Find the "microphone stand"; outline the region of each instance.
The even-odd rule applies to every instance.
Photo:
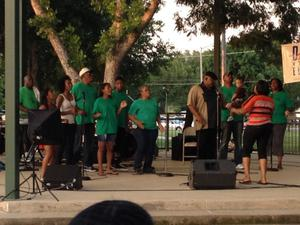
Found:
[[[271,137],[271,142],[270,157],[270,167],[267,168],[268,171],[274,171],[276,172],[280,170],[278,168],[274,168],[273,165],[273,132],[272,130]]]
[[[169,122],[168,105],[168,91],[165,86],[164,88],[163,86],[163,90],[165,91],[165,111],[167,116],[166,121],[166,136],[165,134],[166,140],[166,145],[164,161],[164,172],[160,173],[157,173],[157,175],[166,177],[170,177],[174,175],[173,174],[169,172],[167,172],[167,153],[169,150]]]
[[[220,110],[220,93],[218,89],[216,91],[217,99],[216,105],[217,104],[216,110],[217,112],[216,111],[217,116],[216,118],[217,122],[216,120],[217,125],[216,128],[217,132],[216,139],[216,149],[217,155],[219,154],[220,140],[220,114],[219,116]]]
[[[87,150],[86,148],[85,133],[86,133],[85,130],[85,126],[84,122],[85,114],[81,114],[82,120],[83,120],[81,126],[81,147],[83,151],[83,155],[85,155]],[[85,175],[84,167],[85,167],[84,157],[83,156],[82,163],[82,180],[91,180],[91,178],[90,177]],[[85,109],[86,97],[84,91],[82,94],[83,94],[83,109],[85,113]]]

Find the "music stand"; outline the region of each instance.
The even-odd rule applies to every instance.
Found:
[[[33,143],[27,152],[27,155],[24,154],[24,161],[22,162],[23,164],[20,163],[19,165],[20,171],[32,171],[33,168],[29,165],[32,161],[35,154],[38,153],[41,159],[45,158],[44,157],[39,148],[37,147],[38,148],[33,148]],[[36,170],[38,170],[37,168]],[[23,166],[25,167],[22,167]]]
[[[59,144],[61,141],[62,130],[61,129],[61,120],[60,113],[58,109],[52,109],[48,110],[30,110],[28,113],[29,122],[28,131],[27,131],[29,138],[33,143],[29,149],[29,153],[32,153],[32,157],[30,160],[32,164],[32,174],[19,184],[17,188],[13,190],[3,197],[2,200],[6,199],[9,195],[18,190],[19,191],[25,193],[31,194],[35,194],[39,193],[41,196],[42,191],[39,185],[40,182],[44,188],[49,192],[56,201],[60,201],[58,199],[51,191],[47,186],[37,175],[35,171],[35,153],[38,152],[40,154],[38,147],[39,144],[43,144],[52,145]],[[24,183],[30,180],[32,178],[32,191],[23,191],[19,189]]]

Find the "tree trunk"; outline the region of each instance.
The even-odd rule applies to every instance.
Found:
[[[79,78],[78,72],[70,65],[69,61],[69,57],[67,51],[64,46],[57,34],[55,30],[51,28],[48,28],[47,33],[48,40],[49,40],[53,48],[57,55],[65,73],[68,76],[73,80],[73,82],[77,81]],[[40,3],[40,0],[31,0],[31,5],[36,15],[37,16],[41,17],[45,17],[45,13]]]
[[[114,80],[117,75],[118,75],[120,67],[120,62],[117,57],[111,56],[106,58],[105,67],[104,80],[105,84],[106,82],[111,84],[112,85],[114,84]]]
[[[219,78],[223,76],[220,75],[220,61],[221,63],[220,58],[220,30],[217,28],[215,28],[214,35],[214,73],[216,73]]]
[[[160,3],[160,0],[152,0],[149,5],[141,19],[141,23],[135,30],[135,32],[129,33],[124,39],[120,40],[116,43],[114,47],[111,51],[107,53],[105,63],[104,82],[108,82],[113,84],[115,78],[118,74],[122,62],[127,53],[128,53],[140,36],[145,28],[150,22]],[[119,35],[122,28],[122,23],[121,25],[120,17],[122,13],[121,11],[121,7],[116,7],[115,20],[113,24],[115,32],[115,36],[117,40],[119,39]]]
[[[38,66],[38,58],[37,53],[38,55],[37,48],[37,44],[35,41],[31,47],[30,53],[30,57],[31,63],[30,62],[31,69],[31,73],[34,79],[37,85]]]
[[[213,13],[214,17],[214,71],[221,79],[222,75],[220,75],[221,69],[221,58],[220,56],[221,54],[220,45],[221,47],[220,36],[224,28],[224,22],[225,17],[224,12],[225,4],[224,0],[215,0],[214,3]]]
[[[37,48],[37,44],[34,40],[30,45],[30,47],[28,50],[27,48],[28,52],[25,57],[27,58],[26,63],[26,74],[30,74],[32,76],[35,83],[35,85],[37,85],[38,65]]]
[[[0,0],[0,53],[4,53],[4,1],[2,0]]]

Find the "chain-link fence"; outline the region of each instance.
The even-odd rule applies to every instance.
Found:
[[[164,132],[160,132],[157,141],[157,145],[159,149],[172,149],[172,138],[176,136],[181,134],[184,126],[185,117],[185,113],[168,113],[162,115],[161,118],[162,123],[167,130]],[[300,113],[294,113],[289,116],[286,130],[284,140],[284,148],[285,154],[291,154],[300,155]]]

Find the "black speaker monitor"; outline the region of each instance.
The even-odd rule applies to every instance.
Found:
[[[28,133],[29,139],[33,142],[40,144],[59,144],[61,143],[62,135],[61,118],[59,109],[50,109],[48,110],[30,110],[28,113]]]
[[[194,160],[191,164],[190,172],[189,177],[189,186],[193,189],[231,189],[235,188],[236,180],[236,172],[235,165],[232,161],[226,160]]]
[[[79,166],[75,165],[49,165],[46,170],[44,179],[44,183],[48,188],[49,189],[54,189],[52,188],[63,190],[77,190],[82,188],[82,182],[81,169]]]

